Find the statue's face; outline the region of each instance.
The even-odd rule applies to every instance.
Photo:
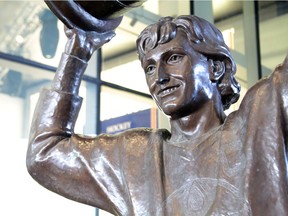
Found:
[[[209,65],[206,57],[193,49],[184,32],[178,31],[176,37],[167,43],[158,45],[157,47],[147,53],[142,60],[142,66],[146,75],[146,80],[151,94],[155,101],[165,114],[170,116],[173,118],[179,118],[190,114],[204,105],[208,100],[212,98],[213,91],[211,82],[209,78]]]

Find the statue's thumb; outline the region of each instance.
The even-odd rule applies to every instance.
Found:
[[[110,41],[116,34],[114,31],[109,31],[111,32],[107,32],[103,33],[102,37],[106,39],[105,40],[106,43]]]
[[[107,43],[116,35],[114,31],[109,31],[111,32],[99,33],[98,33],[95,35],[92,34],[93,39],[92,39],[94,50],[98,49],[100,47],[106,43]]]

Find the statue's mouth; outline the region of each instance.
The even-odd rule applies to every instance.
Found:
[[[160,90],[157,94],[159,97],[163,97],[168,95],[176,91],[180,86],[180,83],[179,85],[171,86],[166,87]]]

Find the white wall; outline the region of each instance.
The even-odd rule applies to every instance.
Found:
[[[1,153],[0,162],[1,166],[0,189],[0,196],[1,202],[0,215],[11,216],[17,215],[32,216],[52,216],[50,215],[59,216],[65,215],[74,216],[95,216],[95,208],[74,202],[49,191],[44,188],[31,178],[26,169],[25,159],[28,140],[22,138],[22,128],[24,116],[23,112],[24,108],[24,100],[20,98],[7,96],[9,95],[0,94],[0,113]]]
[[[2,139],[8,139],[11,137],[21,137],[23,120],[22,110],[23,104],[23,100],[19,98],[15,97],[10,97],[9,95],[0,93],[0,131]]]

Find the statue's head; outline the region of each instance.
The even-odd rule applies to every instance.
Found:
[[[239,97],[240,87],[238,83],[235,79],[236,65],[232,57],[229,49],[225,43],[221,32],[213,25],[204,19],[191,15],[186,16],[180,16],[176,18],[169,17],[165,17],[161,19],[156,23],[145,28],[137,39],[137,44],[138,54],[142,63],[145,58],[146,54],[157,47],[167,43],[175,38],[178,32],[181,31],[185,33],[190,46],[197,52],[205,56],[212,66],[214,74],[218,75],[218,79],[209,79],[217,84],[217,88],[221,96],[221,99],[224,109],[228,109],[231,104],[236,102]]]

